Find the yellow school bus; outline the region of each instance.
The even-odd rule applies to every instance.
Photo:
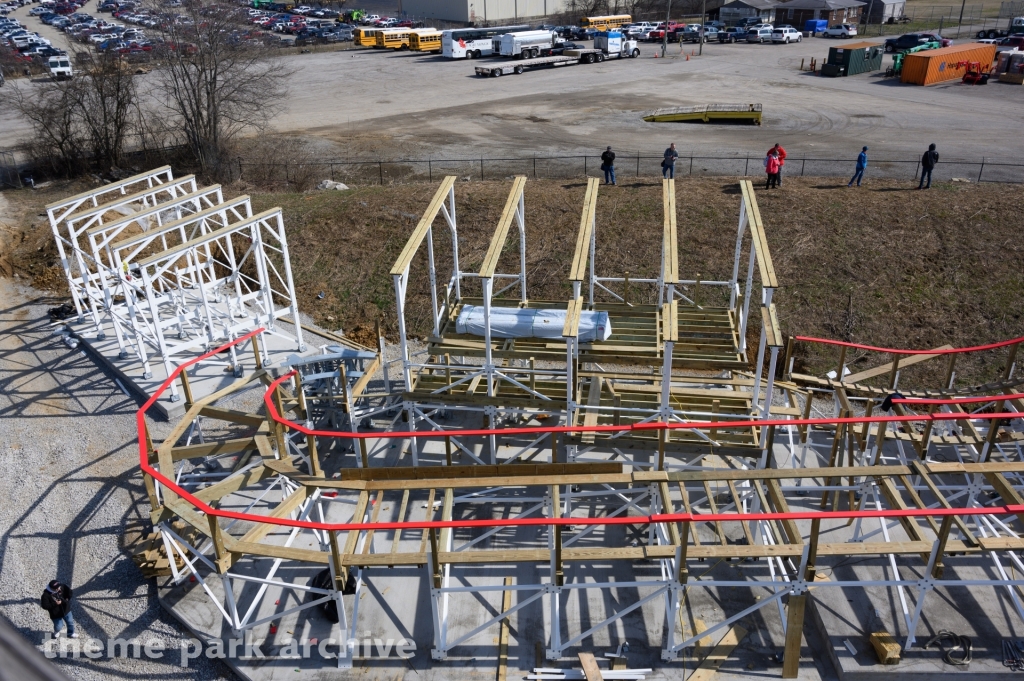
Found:
[[[386,48],[406,50],[410,49],[411,45],[410,41],[412,36],[420,33],[437,32],[434,28],[420,28],[416,29],[404,28],[397,29],[388,29],[377,31],[375,42],[375,47],[380,48]]]
[[[632,23],[631,15],[613,15],[603,16],[585,17],[580,20],[580,27],[588,29],[593,29],[599,31],[606,31],[618,28]]]
[[[440,53],[442,49],[441,36],[441,31],[432,30],[427,32],[417,33],[411,33],[409,40],[409,48],[414,51]]]
[[[362,27],[354,29],[353,34],[353,40],[355,45],[360,46],[375,46],[376,42],[376,35],[381,29]]]

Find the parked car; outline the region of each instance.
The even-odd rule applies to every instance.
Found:
[[[751,28],[746,35],[746,41],[749,43],[760,43],[771,42],[772,36],[772,29],[768,28]]]
[[[720,43],[733,43],[743,41],[745,41],[746,37],[747,29],[740,27],[730,27],[718,32],[717,38]]]
[[[939,42],[944,47],[952,44],[952,41],[943,38],[934,34],[924,33],[910,33],[894,38],[885,39],[884,47],[885,51],[889,53],[896,52],[913,48],[928,42]]]
[[[781,43],[788,44],[791,42],[801,42],[802,38],[802,33],[791,26],[786,26],[777,28],[772,31],[771,40],[774,43]]]
[[[824,36],[830,38],[836,38],[836,37],[845,39],[857,35],[857,28],[852,24],[837,24],[826,29],[823,33]]]

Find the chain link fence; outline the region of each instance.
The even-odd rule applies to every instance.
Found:
[[[241,179],[264,184],[284,184],[303,189],[325,179],[357,185],[402,183],[437,180],[450,174],[465,180],[503,180],[519,175],[540,179],[567,179],[602,175],[600,156],[583,155],[550,157],[355,161],[331,161],[255,163],[238,160],[238,174]],[[935,181],[949,181],[955,178],[978,182],[1024,183],[1024,165],[983,159],[978,160],[942,159],[934,173]],[[675,176],[742,177],[759,177],[763,175],[763,157],[680,156],[675,165]],[[850,177],[854,171],[854,159],[796,157],[791,155],[786,159],[784,177]],[[619,182],[634,178],[648,178],[662,176],[662,156],[620,155],[616,156],[615,169]],[[912,181],[919,177],[920,161],[916,159],[870,159],[867,177]]]

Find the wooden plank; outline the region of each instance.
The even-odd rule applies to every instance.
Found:
[[[499,640],[498,665],[497,681],[507,681],[508,646],[509,642],[509,631],[510,625],[509,618],[506,617],[501,620]],[[506,612],[511,608],[512,590],[503,590],[502,613]],[[504,584],[507,587],[512,585],[513,581],[513,577],[505,577]]]
[[[489,278],[493,277],[511,226],[515,217],[527,178],[523,176],[518,176],[513,180],[513,185],[504,207],[503,212],[482,263],[479,273],[480,278]]]
[[[751,233],[751,247],[754,251],[761,278],[762,286],[766,288],[778,288],[770,255],[766,248],[763,238],[760,217],[751,181],[743,180],[740,184],[748,220],[748,227]]]
[[[331,557],[331,553],[314,550],[244,541],[240,540],[234,540],[225,534],[224,540],[226,549],[234,553],[261,556],[321,564],[327,564]]]
[[[194,458],[221,455],[242,452],[256,448],[254,438],[241,438],[210,442],[210,443],[171,447],[172,461],[179,461]]]
[[[590,387],[588,393],[586,405],[587,409],[585,413],[583,425],[586,427],[592,427],[597,425],[600,413],[599,410],[603,379],[599,376],[595,376],[590,378]],[[582,436],[583,443],[593,443],[595,440],[595,433],[591,432],[584,432]]]
[[[589,178],[580,223],[569,280],[581,282],[586,279],[587,263],[592,236],[596,211],[596,202],[598,194],[599,178]]]
[[[780,328],[775,304],[773,302],[770,306],[761,308],[762,312],[762,321],[766,336],[766,343],[767,347],[783,347],[785,344],[785,339],[782,334]]]
[[[676,194],[674,179],[663,179],[663,201],[664,223],[663,246],[662,252],[664,284],[679,284],[678,261]]]
[[[308,488],[300,487],[284,499],[273,509],[267,514],[267,518],[286,518],[308,498]],[[257,543],[271,532],[279,528],[279,526],[267,523],[260,523],[251,528],[239,541]]]
[[[568,302],[566,319],[563,328],[562,336],[565,338],[574,338],[578,337],[580,320],[580,316],[583,306],[583,297],[580,296]],[[565,348],[564,344],[557,347]]]
[[[701,663],[689,677],[687,681],[711,681],[730,654],[746,636],[747,632],[744,628],[738,625],[733,625],[711,652]]]
[[[586,681],[603,681],[603,677],[600,669],[593,654],[589,652],[579,652],[578,656]]]
[[[456,176],[446,176],[439,187],[419,222],[392,268],[390,273],[392,276],[404,274],[408,268],[412,259],[441,209],[456,180]]]
[[[262,465],[258,465],[241,474],[235,475],[203,489],[193,493],[195,497],[208,504],[219,500],[226,496],[239,490],[258,483],[271,475],[272,471]]]
[[[873,378],[878,376],[889,375],[893,369],[892,362],[887,363],[864,371],[844,376],[841,382],[848,383],[855,383]],[[909,366],[938,357],[940,355],[928,354],[917,354],[899,358],[899,368],[903,368]],[[933,349],[940,350],[952,349],[951,345],[944,345]]]
[[[782,678],[797,678],[799,671],[799,661],[803,630],[806,601],[806,595],[790,595],[787,607],[787,629],[785,641]]]
[[[207,405],[204,405],[199,412],[202,416],[230,422],[259,427],[267,422],[266,417],[256,414]]]
[[[674,300],[663,304],[661,313],[662,331],[662,342],[679,342],[678,315],[678,301]]]

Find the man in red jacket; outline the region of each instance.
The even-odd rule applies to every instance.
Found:
[[[776,143],[773,148],[769,150],[768,154],[771,155],[773,151],[778,156],[779,164],[779,169],[777,175],[776,186],[781,186],[782,175],[782,171],[787,154],[784,148],[782,148],[780,144]]]

